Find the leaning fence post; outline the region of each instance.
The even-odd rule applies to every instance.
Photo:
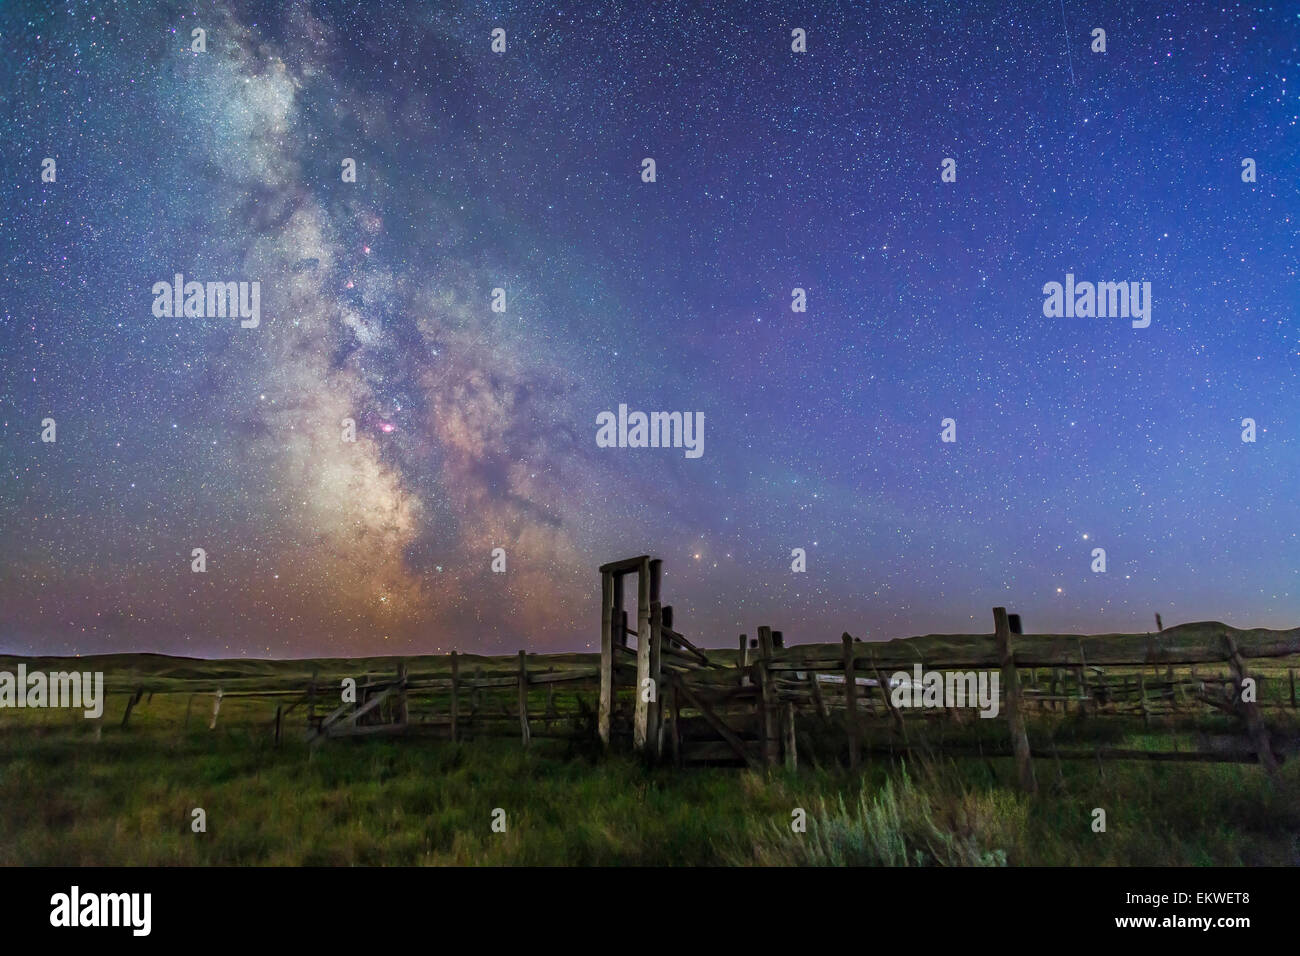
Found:
[[[1230,633],[1224,632],[1224,642],[1228,651],[1235,689],[1234,699],[1238,706],[1256,750],[1259,761],[1270,775],[1276,775],[1278,768],[1278,762],[1272,750],[1267,728],[1260,716],[1256,701],[1246,701],[1242,699],[1242,684],[1248,678],[1244,660],[1234,639]],[[1258,680],[1256,680],[1256,690],[1258,690]]]
[[[1297,705],[1296,674],[1294,669],[1289,669],[1290,693],[1291,708],[1296,709]]]
[[[137,703],[142,699],[144,692],[143,687],[137,689],[128,700],[127,704],[121,724],[121,728],[126,729],[132,712]]]
[[[274,730],[274,742],[276,747],[280,747],[282,734],[282,727],[283,705],[281,704],[276,707]]]
[[[1036,792],[1037,788],[1022,710],[1018,673],[1015,666],[1011,635],[1006,609],[1002,607],[995,607],[993,611],[995,623],[995,636],[1002,672],[1002,681],[1005,686],[1006,709],[1021,790],[1031,793]]]
[[[527,694],[528,680],[526,668],[525,650],[520,650],[518,654],[519,665],[518,688],[518,700],[522,742],[524,746],[528,746],[530,742],[530,731],[528,719],[528,709]]]
[[[894,705],[890,692],[891,688],[889,682],[883,675],[875,663],[874,650],[872,650],[870,657],[871,666],[886,713],[891,717],[895,729],[906,745],[908,741],[906,723],[899,709]]]
[[[842,635],[843,651],[843,667],[845,683],[845,724],[849,750],[849,765],[851,770],[857,769],[859,760],[857,726],[856,681],[853,641],[851,635],[846,632]]]
[[[820,684],[817,678],[817,673],[811,669],[806,673],[812,699],[819,719],[824,723],[829,723],[829,713],[821,691]]]

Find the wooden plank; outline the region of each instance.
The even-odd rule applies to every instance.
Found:
[[[1181,665],[1227,661],[1220,636],[1225,630],[1233,635],[1246,658],[1271,658],[1300,654],[1300,628],[1285,631],[1228,628],[1218,622],[1201,622],[1167,627],[1163,632],[1144,634],[1068,635],[1028,635],[1016,637],[1016,662],[1018,667],[1057,667],[1081,648],[1091,666]],[[940,669],[975,669],[1000,667],[994,634],[949,634],[895,640],[874,645],[878,664],[884,670],[909,669],[921,650],[930,666]],[[802,670],[813,667],[823,670],[838,670],[842,663],[837,648],[826,644],[809,644],[779,650],[771,667],[778,670]]]
[[[599,570],[602,574],[621,575],[639,570],[645,562],[651,560],[648,554],[616,561],[600,566]]]
[[[666,604],[663,608],[663,618],[662,629],[668,646],[675,646],[685,653],[696,658],[702,664],[714,666],[722,666],[713,663],[707,656],[704,650],[700,649],[682,634],[671,627],[667,622],[667,613],[670,609]]]
[[[309,730],[308,740],[318,735],[343,717],[353,705],[344,703],[334,711],[322,718],[317,727]]]
[[[528,719],[528,678],[526,666],[526,656],[525,651],[521,649],[518,653],[519,670],[518,683],[518,704],[520,728],[522,743],[526,748],[530,743],[530,729]]]
[[[560,672],[539,674],[533,673],[530,677],[530,684],[547,684],[571,682],[590,681],[598,676],[598,668],[586,668],[569,672]]]
[[[346,715],[348,719],[348,723],[354,726],[358,725],[361,717],[368,715],[376,709],[395,692],[394,686],[389,687],[369,697],[365,703],[359,708]],[[322,722],[322,730],[326,729],[326,722]],[[346,704],[343,709],[346,710]]]
[[[670,678],[675,689],[680,692],[690,706],[698,710],[713,729],[751,769],[757,769],[757,764],[747,751],[743,743],[704,701],[695,695],[683,680],[675,674]]]
[[[995,635],[1001,660],[1001,673],[1005,696],[1005,706],[1021,789],[1029,793],[1037,792],[1037,788],[1023,716],[1019,682],[1007,613],[1005,607],[995,607],[993,611],[995,624]]]

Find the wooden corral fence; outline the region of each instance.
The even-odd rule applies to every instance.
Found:
[[[699,649],[672,628],[672,610],[660,602],[661,561],[643,556],[602,565],[602,638],[599,734],[606,747],[628,737],[628,715],[632,747],[652,761],[694,762],[733,761],[752,766],[797,765],[800,735],[815,754],[815,736],[833,736],[835,722],[841,726],[851,768],[883,738],[890,754],[931,747],[927,738],[910,739],[908,725],[929,718],[967,724],[976,718],[953,707],[899,707],[892,691],[919,671],[947,676],[982,671],[997,678],[998,717],[1007,724],[1006,742],[1024,789],[1035,789],[1033,757],[1109,759],[1258,761],[1273,772],[1284,753],[1296,748],[1294,739],[1272,741],[1259,703],[1260,679],[1247,673],[1246,658],[1282,658],[1300,653],[1300,631],[1242,631],[1217,623],[1191,624],[1143,635],[1017,635],[1019,618],[995,607],[992,635],[938,635],[883,644],[859,642],[845,632],[839,645],[817,644],[786,648],[782,632],[759,626],[755,641],[742,634],[730,668],[717,661],[718,652]],[[1139,716],[1145,725],[1163,716],[1163,727],[1176,732],[1179,718],[1209,711],[1233,715],[1247,733],[1243,746],[1221,739],[1209,749],[1165,751],[1109,749],[1034,751],[1024,723],[1027,714],[1065,714],[1068,710],[1079,716]],[[638,627],[630,630],[623,606],[623,578],[637,578]],[[943,746],[945,756],[992,755],[982,741],[964,749],[959,741]],[[1197,675],[1196,667],[1227,664],[1226,674]],[[626,682],[632,702],[620,711],[620,688]],[[1291,709],[1296,708],[1295,671],[1289,671]],[[629,636],[637,639],[635,653],[626,647]]]
[[[556,737],[634,751],[653,763],[797,767],[800,757],[840,760],[855,768],[864,757],[919,752],[947,756],[1014,757],[1021,787],[1034,790],[1036,758],[1259,762],[1272,773],[1288,753],[1300,750],[1295,668],[1270,673],[1267,702],[1258,663],[1300,655],[1300,630],[1243,630],[1213,622],[1185,624],[1144,634],[1020,635],[1018,616],[993,608],[993,632],[862,643],[845,632],[839,643],[786,646],[783,634],[765,625],[730,649],[702,649],[675,628],[673,609],[661,603],[662,561],[643,555],[602,566],[601,655],[569,655],[564,665],[520,651],[512,667],[480,657],[469,674],[455,652],[438,671],[411,672],[403,661],[387,676],[360,675],[353,698],[341,704],[338,684],[315,680],[305,688],[215,690],[209,727],[216,727],[223,698],[275,699],[274,734],[278,744],[288,715],[305,712],[308,739],[423,734],[461,741],[489,736]],[[973,703],[900,706],[893,693],[901,684],[917,685],[917,673],[957,685],[982,673],[997,705],[994,720],[980,719]],[[1172,751],[1111,746],[1107,735],[1068,734],[1059,747],[1054,727],[1102,727],[1094,718],[1122,719],[1176,741]],[[623,587],[630,576],[636,579],[636,628],[630,628]],[[1194,737],[1194,747],[1178,747],[1177,736]],[[125,726],[143,688],[128,701]]]

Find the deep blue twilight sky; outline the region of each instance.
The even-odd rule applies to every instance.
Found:
[[[1294,3],[1008,0],[980,2],[581,2],[567,3],[6,3],[0,11],[0,245],[0,651],[63,653],[145,650],[226,657],[583,649],[598,645],[599,563],[645,552],[665,559],[664,597],[695,642],[724,647],[766,622],[791,642],[990,629],[993,604],[1021,612],[1028,630],[1128,631],[1205,618],[1254,627],[1300,625],[1300,126],[1300,6]],[[704,453],[596,447],[596,414],[619,407],[705,413]],[[151,287],[182,272],[188,280],[260,282],[261,326],[224,318],[154,317]],[[1044,318],[1044,283],[1083,280],[1152,283],[1151,327],[1116,318]],[[957,159],[957,182],[939,181],[943,157]],[[791,312],[792,288],[807,289],[808,312]],[[807,573],[791,572],[791,549],[807,549]],[[807,29],[807,53],[791,52],[792,28]],[[506,548],[507,573],[490,571],[492,548]],[[191,572],[192,548],[207,550],[207,573]],[[944,417],[957,420],[957,442],[939,441]],[[1107,52],[1090,51],[1092,28],[1106,29]],[[1093,547],[1106,548],[1107,572],[1091,572]],[[207,52],[189,50],[194,27],[206,29]],[[357,442],[340,441],[344,417],[357,420]],[[656,159],[657,183],[641,182],[643,158]],[[1256,160],[1258,182],[1242,182],[1242,158]],[[1258,441],[1241,441],[1244,417],[1257,420]],[[345,157],[357,160],[357,182],[340,180]],[[506,289],[506,312],[489,309],[494,287]],[[42,442],[42,419],[55,418],[57,442]],[[57,160],[56,182],[41,181],[43,158]],[[506,30],[506,52],[491,52],[494,28]]]

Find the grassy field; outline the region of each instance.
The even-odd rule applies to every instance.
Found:
[[[648,769],[630,757],[599,758],[586,743],[538,740],[526,751],[516,739],[481,739],[458,745],[433,739],[331,741],[314,749],[303,742],[299,720],[275,749],[265,700],[224,701],[217,730],[208,730],[209,698],[198,698],[189,729],[184,729],[187,693],[159,693],[139,705],[125,731],[118,726],[129,688],[144,678],[160,691],[283,679],[289,685],[311,670],[388,673],[393,662],[201,662],[143,656],[92,663],[109,672],[113,689],[102,726],[67,711],[0,711],[0,863],[8,865],[194,865],[217,864],[316,865],[697,865],[701,864],[1162,865],[1300,864],[1300,761],[1290,760],[1272,784],[1256,765],[1036,760],[1042,793],[1030,799],[1016,792],[1011,761],[998,758],[901,763],[878,758],[853,775],[822,759],[820,766],[763,774],[730,769]],[[1112,730],[1125,746],[1167,744],[1139,726]],[[1069,720],[1030,726],[1030,738],[1069,738]],[[807,813],[807,833],[795,834],[790,826],[796,808]],[[206,811],[207,832],[192,832],[193,809]],[[1094,807],[1106,810],[1106,833],[1093,832]],[[493,810],[504,810],[505,832],[493,832]]]

